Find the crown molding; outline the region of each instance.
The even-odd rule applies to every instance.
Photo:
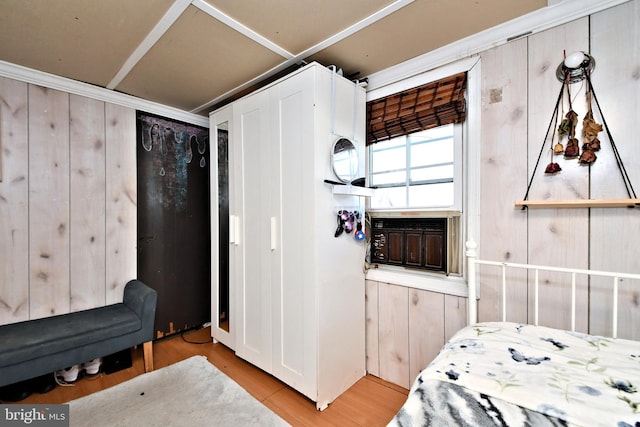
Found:
[[[383,70],[367,76],[368,82],[367,92],[373,91],[436,68],[470,57],[477,55],[481,52],[519,38],[528,36],[627,2],[632,0],[564,0],[528,14],[470,36]]]
[[[208,128],[209,124],[208,117],[198,115],[182,110],[132,96],[74,80],[28,68],[0,60],[0,76],[74,94],[139,110]]]

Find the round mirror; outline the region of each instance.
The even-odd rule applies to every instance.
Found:
[[[357,177],[358,169],[358,154],[355,146],[352,141],[346,138],[340,138],[334,143],[332,151],[332,164],[335,175],[341,182],[348,183],[355,179]]]

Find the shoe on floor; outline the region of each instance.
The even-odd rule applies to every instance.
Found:
[[[29,382],[31,390],[37,393],[42,394],[47,393],[57,386],[55,374],[49,373],[38,377],[32,378]]]
[[[63,383],[68,384],[75,382],[78,378],[81,371],[80,365],[73,365],[73,366],[66,368],[62,370],[56,371],[56,378]]]
[[[0,387],[0,402],[17,402],[22,400],[26,398],[31,395],[31,391],[29,387],[28,381],[22,381],[20,382]]]
[[[82,364],[82,368],[85,372],[86,375],[97,375],[100,371],[102,363],[102,359],[101,358],[97,358],[90,361],[86,362]]]

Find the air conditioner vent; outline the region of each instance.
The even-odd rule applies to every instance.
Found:
[[[372,219],[371,260],[374,263],[396,265],[411,268],[423,269],[447,273],[447,218],[394,218],[381,217]]]
[[[390,229],[417,230],[440,231],[444,231],[446,228],[446,218],[374,218],[372,221],[372,226],[373,230]]]

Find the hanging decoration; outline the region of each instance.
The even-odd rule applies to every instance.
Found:
[[[586,91],[588,110],[582,122],[582,128],[583,144],[582,149],[583,151],[579,159],[580,163],[585,164],[591,164],[597,159],[595,152],[600,150],[600,141],[597,136],[603,129],[602,124],[598,124],[593,117],[591,90],[590,84],[588,84]]]
[[[562,84],[546,134],[523,201],[517,202],[515,206],[529,207],[533,204],[537,204],[541,207],[549,207],[549,203],[542,202],[534,203],[527,201],[530,189],[542,156],[545,151],[546,142],[550,140],[551,146],[549,150],[550,160],[545,169],[545,174],[552,175],[560,173],[562,169],[559,163],[555,161],[554,156],[562,156],[567,160],[576,160],[579,164],[590,168],[598,158],[596,154],[601,148],[601,142],[598,136],[601,131],[605,130],[619,169],[622,176],[629,199],[618,201],[603,201],[593,204],[604,207],[623,206],[633,207],[640,206],[640,202],[637,197],[604,117],[591,82],[590,76],[595,67],[595,59],[585,52],[574,52],[565,58],[556,71],[556,76]],[[573,108],[573,101],[571,93],[571,83],[586,82],[585,92],[587,111],[582,121],[582,131],[579,139],[576,132],[579,121],[579,116]],[[566,201],[565,206],[559,206],[556,202],[554,207],[581,207],[586,204],[579,201]],[[593,102],[597,108],[603,123],[601,124],[596,121],[593,109]],[[568,107],[568,112],[564,112],[565,103]],[[562,144],[566,138],[566,145]],[[555,142],[556,133],[558,140]],[[564,98],[566,92],[566,103]]]

